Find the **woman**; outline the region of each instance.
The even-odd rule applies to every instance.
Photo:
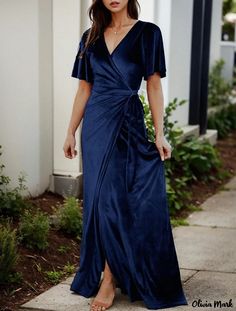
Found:
[[[155,309],[187,304],[182,288],[178,263],[171,228],[165,188],[164,160],[171,158],[171,146],[165,139],[163,133],[163,97],[160,79],[166,76],[165,58],[161,30],[155,23],[138,20],[138,2],[134,0],[94,0],[88,12],[93,25],[84,32],[81,38],[71,77],[79,78],[79,86],[76,96],[64,148],[65,157],[72,159],[77,153],[75,146],[75,132],[82,118],[81,144],[83,163],[83,231],[80,258],[80,266],[71,285],[71,290],[85,297],[96,296],[91,305],[91,310],[106,310],[113,304],[116,287],[120,288],[122,293],[128,295],[130,301],[142,300],[148,309]],[[144,119],[144,109],[137,93],[143,77],[147,82],[147,92],[156,135],[155,143],[148,140]]]

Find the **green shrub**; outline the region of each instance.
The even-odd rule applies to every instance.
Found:
[[[208,125],[207,125],[209,129],[216,129],[218,132],[218,137],[221,138],[227,137],[231,130],[236,129],[236,105],[234,104],[229,104],[229,105],[220,109],[219,111],[210,113],[208,117]]]
[[[71,246],[67,245],[60,245],[57,250],[59,250],[57,251],[61,254],[64,254],[71,250]]]
[[[39,210],[37,210],[34,214],[31,212],[27,210],[23,215],[20,220],[19,227],[19,240],[25,245],[30,248],[36,248],[40,250],[44,250],[48,245],[48,234],[50,227],[48,216],[44,213]]]
[[[174,100],[168,104],[169,105],[165,108],[164,121],[164,134],[165,136],[171,144],[173,146],[180,142],[180,138],[183,132],[180,128],[174,125],[178,122],[176,121],[170,121],[173,111],[175,111],[179,105],[180,106],[181,106],[186,103],[186,100],[182,100],[178,102],[177,98],[174,98]],[[145,100],[145,97],[142,95],[140,95],[140,98],[143,105],[145,117],[144,119],[146,127],[147,134],[148,136],[148,140],[152,142],[155,142],[155,131],[152,118],[151,111],[148,104]]]
[[[182,143],[176,146],[175,157],[174,156],[176,171],[181,172],[188,180],[195,179],[193,180],[200,179],[208,179],[210,175],[209,174],[212,169],[218,169],[221,164],[218,153],[215,147],[211,145],[208,141],[201,141],[195,137],[189,137]]]
[[[165,107],[164,120],[164,134],[172,146],[175,146],[181,143],[181,142],[180,138],[183,133],[183,130],[179,127],[176,126],[177,120],[173,121],[173,122],[170,120],[172,116],[174,111],[179,107],[185,104],[188,101],[184,100],[178,101],[177,97],[176,99],[175,97],[172,102],[168,102],[170,103]]]
[[[9,223],[8,224],[4,226],[0,224],[0,284],[8,282],[11,279],[13,270],[16,264],[19,257],[17,252],[17,248],[16,231],[11,229]]]
[[[0,215],[5,216],[13,217],[14,218],[18,218],[26,209],[30,209],[31,208],[31,204],[26,201],[20,194],[14,191],[9,191],[0,195]]]
[[[225,62],[223,59],[218,59],[212,67],[209,74],[208,91],[208,106],[210,107],[215,106],[219,106],[223,104],[227,104],[230,102],[229,98],[231,90],[232,87],[230,83],[226,81],[225,80],[222,76],[222,70],[224,66]]]
[[[190,198],[190,193],[187,189],[189,188],[187,186],[188,178],[187,178],[183,176],[175,177],[171,176],[171,170],[166,169],[166,188],[167,192],[168,202],[170,213],[172,215],[173,215],[179,210],[187,207],[187,203]]]
[[[62,271],[57,271],[53,270],[55,271],[44,271],[45,277],[51,284],[55,284],[54,285],[59,283],[61,279],[64,275],[64,272]]]
[[[56,213],[59,220],[59,227],[64,231],[70,234],[77,236],[81,236],[82,234],[82,215],[80,207],[76,198],[72,196],[68,196],[64,201],[63,204],[59,205],[59,206]]]
[[[0,216],[5,216],[3,217],[9,216],[14,218],[18,217],[27,209],[31,208],[31,204],[25,200],[22,196],[22,192],[27,189],[26,185],[25,184],[26,180],[25,179],[25,175],[21,172],[19,176],[18,177],[18,186],[12,189],[9,188],[11,180],[9,176],[4,175],[4,170],[5,166],[2,164],[0,164]],[[1,150],[2,148],[0,144],[0,146],[0,157],[2,154]]]
[[[231,129],[236,129],[236,105],[231,104],[231,106],[230,104],[227,108],[228,114],[228,121],[229,119]]]
[[[74,264],[72,264],[69,262],[68,262],[64,265],[63,270],[66,275],[70,275],[75,272],[76,268]]]
[[[209,76],[208,99],[208,106],[211,107],[215,106],[219,108],[215,111],[208,111],[208,122],[207,127],[210,129],[216,129],[218,132],[218,137],[223,138],[227,136],[231,130],[236,128],[236,105],[231,104],[230,98],[231,94],[232,84],[226,81],[222,76],[222,70],[225,63],[223,59],[219,59],[212,68]],[[235,81],[232,82],[235,83]]]
[[[224,21],[222,27],[222,33],[227,34],[228,34],[229,38],[227,39],[230,41],[234,41],[235,30],[234,27],[234,23],[227,22],[224,18],[225,15],[230,12],[232,13],[236,13],[236,9],[235,4],[236,6],[235,0],[223,0],[222,5],[223,3],[222,17],[222,21]]]
[[[75,265],[67,261],[68,262],[64,265],[63,270],[55,270],[54,267],[52,271],[45,271],[43,272],[46,280],[53,284],[57,284],[61,281],[62,277],[64,277],[70,275],[76,271],[76,269]]]

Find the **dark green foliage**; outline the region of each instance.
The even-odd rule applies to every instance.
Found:
[[[53,267],[53,270],[49,271],[44,271],[45,279],[51,283],[52,284],[57,284],[61,281],[62,277],[64,277],[68,275],[70,275],[74,273],[76,269],[76,267],[68,261],[66,261],[68,262],[64,265],[63,270],[55,270]]]
[[[62,230],[70,234],[77,236],[81,236],[82,234],[82,215],[80,207],[76,198],[72,196],[66,198],[63,204],[58,206],[57,214],[59,221],[59,225]]]
[[[55,285],[59,283],[61,279],[64,275],[64,272],[62,271],[58,271],[52,270],[54,271],[44,271],[45,277],[50,283]]]
[[[31,205],[18,193],[14,191],[9,191],[5,193],[2,193],[0,196],[0,214],[3,216],[9,216],[15,218],[19,217],[22,212],[23,214],[24,210],[31,208]]]
[[[20,220],[19,227],[19,240],[25,245],[30,248],[36,248],[40,250],[44,250],[48,245],[48,240],[47,242],[50,226],[48,216],[44,213],[42,211],[38,210],[34,213],[31,212],[27,210],[22,216]]]
[[[228,37],[227,41],[234,41],[234,24],[228,22],[224,22],[223,27],[222,25],[222,30],[223,34],[227,34],[228,36]]]
[[[168,199],[168,203],[171,216],[172,215],[173,215],[179,210],[187,207],[187,203],[190,198],[190,192],[188,191],[188,187],[187,183],[189,179],[183,176],[175,177],[170,175],[170,170],[166,170],[166,186]]]
[[[212,68],[209,77],[208,103],[208,107],[216,107],[209,109],[208,114],[208,122],[207,127],[210,129],[216,129],[218,132],[218,138],[224,138],[229,134],[231,130],[236,128],[236,105],[232,104],[230,100],[230,96],[232,96],[231,88],[232,88],[231,84],[225,81],[225,80],[222,76],[222,71],[224,64],[224,59],[219,59]]]
[[[221,108],[221,109],[214,113],[209,114],[208,119],[208,125],[207,125],[209,129],[216,129],[218,132],[218,137],[221,138],[227,137],[231,130],[236,129],[236,105],[234,104],[230,104],[225,107]]]
[[[177,122],[176,119],[173,123],[170,119],[173,113],[177,108],[179,106],[181,106],[185,104],[186,102],[186,100],[182,100],[178,102],[178,98],[174,98],[174,100],[168,104],[169,105],[165,108],[164,121],[164,134],[171,143],[173,145],[175,145],[180,142],[180,138],[183,133],[183,132],[180,127],[177,127],[175,126]]]
[[[224,0],[223,3],[223,8],[222,12],[223,16],[222,17],[228,13],[231,12],[236,12],[236,5],[235,0]]]
[[[25,185],[25,176],[21,173],[18,178],[18,181],[19,185],[13,189],[10,189],[10,185],[9,187],[11,181],[10,177],[6,176],[3,171],[4,171],[5,166],[2,164],[0,164],[0,216],[17,218],[18,217],[24,212],[24,210],[31,208],[31,206],[22,196],[22,192],[28,188]],[[1,148],[1,144],[0,147],[0,156],[2,155]]]
[[[235,0],[224,0],[223,2],[222,19],[223,20],[225,15],[228,13],[232,12],[236,13],[236,4]],[[228,34],[229,38],[229,41],[234,41],[234,25],[235,24],[224,21],[222,28],[222,32]]]
[[[9,282],[13,275],[12,273],[16,263],[18,259],[17,248],[16,231],[11,229],[11,228],[8,222],[6,225],[4,225],[0,224],[0,284],[7,283]]]
[[[232,87],[230,83],[225,81],[225,80],[222,76],[222,70],[224,66],[225,63],[223,59],[218,59],[212,68],[209,74],[208,91],[208,106],[210,107],[215,106],[219,106],[223,104],[229,104],[229,98],[231,91],[231,87]]]
[[[201,141],[195,137],[190,137],[185,140],[185,142],[181,144],[176,147],[176,151],[174,159],[176,163],[176,168],[179,172],[181,171],[189,180],[194,179],[202,179],[205,175],[206,179],[209,177],[208,173],[210,173],[212,169],[218,169],[220,166],[220,162],[218,153],[216,149],[207,141]]]

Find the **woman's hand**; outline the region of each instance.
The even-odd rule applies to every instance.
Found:
[[[75,149],[76,142],[75,138],[73,134],[68,134],[65,141],[63,148],[65,156],[66,157],[70,159],[74,158],[77,154],[77,151]]]
[[[160,154],[161,160],[163,161],[167,159],[171,158],[171,153],[172,149],[171,146],[164,136],[156,136],[155,143],[158,150]]]

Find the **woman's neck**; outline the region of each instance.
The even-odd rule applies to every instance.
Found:
[[[112,22],[111,20],[110,26],[117,28],[119,28],[125,25],[129,25],[133,23],[134,21],[134,19],[130,18],[128,15],[123,12],[118,12],[120,13],[111,13],[112,17]]]

